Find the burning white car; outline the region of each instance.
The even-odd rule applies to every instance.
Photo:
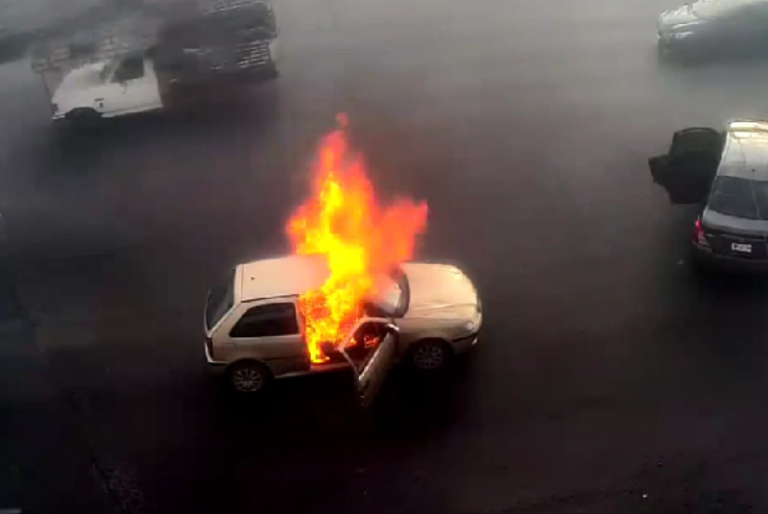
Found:
[[[366,403],[372,400],[393,362],[405,359],[422,371],[441,369],[452,356],[468,351],[476,345],[482,322],[482,307],[476,289],[467,276],[454,266],[405,262],[388,275],[379,275],[375,295],[366,301],[364,313],[343,340],[323,347],[327,360],[317,363],[312,361],[305,336],[306,321],[301,313],[300,296],[320,287],[328,280],[329,272],[325,256],[303,255],[256,261],[237,266],[223,283],[209,293],[205,314],[206,339],[205,352],[209,365],[224,371],[231,386],[239,392],[254,393],[263,389],[271,379],[327,371],[352,365],[361,396]]]

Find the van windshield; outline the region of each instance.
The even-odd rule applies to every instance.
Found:
[[[106,82],[110,79],[112,75],[119,65],[119,61],[115,59],[104,63],[104,65],[101,70],[99,74],[99,79],[100,77],[101,82]]]
[[[225,281],[222,281],[218,286],[213,288],[209,293],[206,305],[205,317],[206,319],[206,329],[210,331],[234,305],[234,292],[235,270],[232,270],[228,275]]]

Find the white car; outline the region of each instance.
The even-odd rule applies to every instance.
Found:
[[[52,97],[53,119],[90,120],[101,117],[105,118],[163,109],[159,84],[153,61],[140,55],[89,64],[73,70],[66,75]]]
[[[291,256],[251,262],[237,266],[220,285],[209,293],[205,313],[205,354],[209,365],[224,372],[230,385],[238,392],[257,393],[273,378],[308,374],[353,366],[361,399],[371,402],[393,362],[406,359],[421,371],[441,369],[453,355],[468,351],[477,343],[482,321],[482,308],[476,289],[467,276],[454,266],[422,263],[404,263],[389,276],[381,276],[377,295],[366,303],[364,315],[336,349],[323,348],[331,360],[322,364],[311,363],[304,335],[304,323],[298,307],[299,296],[322,285],[330,275],[324,256]],[[352,342],[364,340],[367,334],[377,335],[378,346],[366,347]]]

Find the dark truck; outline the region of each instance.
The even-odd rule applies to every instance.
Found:
[[[210,96],[225,97],[232,93],[231,89],[250,84],[258,84],[278,78],[277,58],[277,38],[278,32],[272,5],[266,2],[255,2],[248,6],[211,14],[207,16],[193,16],[163,24],[158,33],[157,44],[149,50],[149,55],[153,58],[159,79],[161,95],[169,105],[184,105],[190,102],[197,102]]]

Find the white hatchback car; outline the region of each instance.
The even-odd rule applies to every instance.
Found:
[[[209,365],[224,372],[230,385],[238,392],[255,393],[263,389],[271,379],[326,371],[352,366],[361,398],[366,403],[372,401],[393,362],[405,359],[421,370],[441,369],[453,355],[468,351],[477,343],[482,321],[481,303],[474,285],[457,267],[447,265],[406,262],[388,276],[382,276],[377,295],[366,302],[365,314],[336,349],[323,348],[330,358],[325,364],[311,363],[304,336],[304,323],[298,307],[299,295],[322,286],[330,274],[324,256],[289,256],[238,265],[221,284],[209,293],[205,313],[205,353]],[[361,341],[372,332],[378,344],[374,347],[352,344],[352,340]]]

